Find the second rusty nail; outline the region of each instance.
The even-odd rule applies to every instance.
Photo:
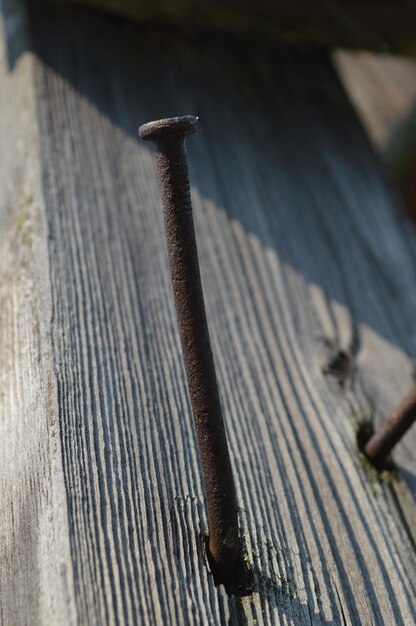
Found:
[[[374,433],[363,446],[363,452],[369,461],[378,469],[382,469],[386,461],[387,457],[394,447],[416,420],[416,384],[413,387],[398,406],[384,423],[378,432]]]
[[[175,304],[186,373],[206,490],[209,528],[208,556],[216,584],[227,583],[234,568],[238,552],[238,520],[236,495],[223,418],[204,304],[191,202],[185,146],[185,138],[196,131],[197,119],[194,115],[158,120],[142,125],[139,130],[140,137],[145,140],[151,140],[156,146],[157,167],[161,192],[168,251]]]

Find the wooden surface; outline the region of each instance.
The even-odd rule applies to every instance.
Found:
[[[338,51],[334,52],[334,59],[344,84],[361,119],[368,132],[371,139],[379,151],[388,173],[398,186],[409,216],[416,222],[416,60],[391,55],[362,52]]]
[[[352,101],[363,124],[366,128],[373,143],[382,151],[386,150],[400,124],[411,112],[416,103],[416,60],[389,54],[376,54],[362,51],[358,52],[339,50],[334,52],[334,60],[346,89],[350,95]]]
[[[356,436],[360,423],[384,420],[412,382],[416,349],[416,235],[398,206],[326,56],[306,51],[251,49],[235,43],[181,42],[167,34],[157,36],[80,14],[32,18],[32,55],[23,55],[11,73],[3,70],[1,156],[1,246],[0,369],[2,385],[0,447],[6,471],[1,473],[1,624],[254,624],[411,626],[415,621],[415,431],[397,447],[397,473],[377,477],[357,454]],[[238,599],[215,587],[204,560],[203,539],[206,528],[203,489],[176,325],[152,148],[137,139],[137,125],[156,117],[188,113],[200,115],[200,130],[187,144],[206,305],[237,485],[245,560],[252,575],[252,595]]]
[[[62,464],[56,376],[51,340],[52,301],[49,276],[48,227],[41,186],[42,174],[39,161],[39,139],[33,83],[33,60],[27,55],[20,59],[13,73],[8,72],[5,41],[1,38],[0,45],[0,351],[0,626],[75,624],[75,595],[67,511],[67,495]]]

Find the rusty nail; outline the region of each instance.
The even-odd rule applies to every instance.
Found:
[[[204,304],[192,210],[185,146],[185,138],[196,131],[197,119],[194,115],[157,120],[143,125],[139,128],[140,138],[155,143],[157,166],[162,202],[172,283],[187,380],[198,442],[207,500],[209,529],[208,556],[216,584],[226,583],[234,568],[238,552],[238,520],[236,495],[219,394]]]
[[[364,445],[363,452],[371,463],[378,469],[382,469],[385,464],[388,455],[396,444],[412,425],[416,419],[416,384],[410,391],[381,427],[379,431],[373,434]]]

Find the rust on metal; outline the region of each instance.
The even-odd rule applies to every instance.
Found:
[[[416,419],[416,384],[410,391],[391,415],[384,423],[378,432],[374,433],[365,444],[363,448],[363,452],[371,463],[378,469],[382,469],[385,464],[387,457],[397,443],[410,428]]]
[[[207,500],[209,529],[208,556],[215,583],[226,583],[234,568],[238,552],[238,520],[236,495],[207,322],[203,296],[192,210],[185,145],[185,138],[196,131],[197,119],[194,115],[159,120],[142,125],[139,130],[140,138],[152,141],[156,147],[156,155],[174,297],[188,386],[199,447]]]

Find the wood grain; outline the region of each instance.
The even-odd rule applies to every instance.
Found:
[[[33,84],[33,60],[25,54],[12,74],[7,67],[5,41],[0,39],[0,409],[0,622],[2,626],[74,623],[75,609],[74,581],[67,512],[67,494],[62,467],[57,389],[51,338],[52,307],[48,255],[48,230],[41,186],[38,131],[35,115],[35,102]]]
[[[33,16],[31,26],[42,195],[39,209],[45,226],[41,243],[48,248],[42,280],[50,299],[50,314],[41,321],[51,331],[39,340],[43,350],[50,342],[53,358],[52,409],[61,448],[53,453],[57,463],[43,477],[47,494],[34,485],[31,492],[58,509],[65,521],[58,530],[66,550],[56,544],[47,561],[66,563],[66,575],[53,591],[66,610],[48,620],[31,609],[50,595],[48,589],[32,584],[30,596],[7,599],[2,582],[1,614],[4,624],[302,624],[411,626],[415,620],[415,432],[396,449],[397,474],[378,477],[358,457],[356,442],[357,429],[364,420],[382,421],[411,384],[416,346],[415,324],[416,236],[402,214],[326,56],[293,49],[250,49],[236,42],[188,41],[164,33],[160,36],[78,13]],[[239,599],[214,586],[203,555],[203,536],[207,529],[202,482],[175,318],[152,148],[137,139],[137,125],[156,117],[188,113],[200,115],[200,130],[188,143],[189,166],[206,304],[238,492],[245,557],[252,573],[253,594]],[[37,547],[45,531],[58,533],[57,517],[43,526],[20,506],[19,514],[30,522],[19,565],[20,576],[48,571]],[[34,350],[36,334],[28,329],[14,341],[8,364],[15,362],[17,351]],[[24,486],[13,487],[12,473],[25,465],[19,446],[3,484],[25,501]],[[14,399],[11,374],[4,370],[9,416],[19,415],[25,400]],[[40,402],[44,400],[45,369],[22,359],[28,375],[38,380]],[[17,435],[2,422],[4,440],[9,449]],[[5,580],[16,575],[13,557],[6,561]],[[11,313],[2,322],[4,337],[10,337]],[[63,488],[55,495],[47,495],[51,484],[60,480]],[[1,524],[9,532],[12,524],[7,516]],[[39,423],[47,419],[40,403]]]

